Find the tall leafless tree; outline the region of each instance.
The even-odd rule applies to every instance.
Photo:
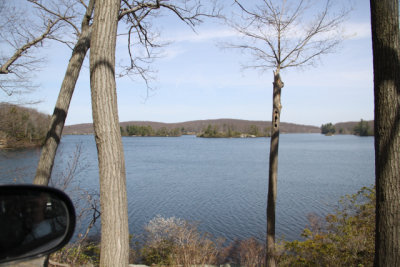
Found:
[[[72,27],[74,34],[77,38],[76,43],[70,41],[66,43],[74,48],[68,65],[53,114],[46,139],[39,162],[34,182],[36,184],[48,184],[51,174],[57,149],[68,112],[69,107],[78,77],[86,54],[90,46],[91,32],[91,24],[94,2],[94,0],[90,0],[87,6],[83,1],[71,0],[62,2],[66,4],[64,9],[60,9],[57,5],[42,1],[28,0],[39,7],[43,11],[55,18],[59,18],[68,25]],[[119,76],[136,74],[143,78],[148,86],[150,80],[148,64],[152,63],[154,56],[154,50],[163,46],[165,44],[159,42],[151,27],[151,20],[156,19],[157,14],[162,10],[169,11],[187,24],[192,27],[202,22],[203,17],[211,16],[214,17],[219,15],[219,11],[213,2],[211,10],[205,10],[198,0],[187,0],[172,2],[165,0],[149,0],[143,1],[123,0],[118,15],[118,20],[124,22],[127,27],[127,33],[121,33],[129,36],[127,41],[129,63],[119,67]],[[76,21],[79,14],[70,12],[79,9],[74,2],[79,5],[83,5],[85,10],[80,27]],[[140,46],[147,52],[143,58],[132,51]],[[61,43],[67,41],[58,39]]]
[[[86,10],[82,20],[80,29],[74,22],[71,15],[66,18],[65,13],[74,6],[68,6],[64,11],[56,10],[52,10],[47,6],[40,2],[29,0],[47,13],[57,18],[64,18],[63,21],[72,26],[76,36],[77,36],[77,40],[74,46],[60,90],[50,123],[45,142],[44,143],[35,176],[34,183],[37,184],[47,185],[50,179],[56,153],[61,136],[76,83],[87,52],[90,46],[91,26],[91,22],[94,5],[94,0],[90,0],[87,6],[85,6]],[[61,40],[62,42],[66,42],[66,40]]]
[[[126,187],[126,179],[124,157],[118,115],[115,75],[115,55],[118,20],[126,14],[131,25],[130,32],[135,29],[138,35],[143,41],[146,47],[155,45],[148,38],[148,34],[142,25],[142,21],[152,9],[157,9],[161,7],[171,8],[171,6],[163,1],[157,1],[146,6],[149,10],[138,16],[135,12],[141,10],[141,4],[132,6],[127,1],[123,1],[127,7],[120,12],[120,0],[96,0],[91,42],[90,63],[90,74],[92,98],[93,120],[98,156],[100,179],[100,199],[102,215],[101,220],[102,228],[100,266],[124,266],[128,265],[129,239]],[[173,9],[184,20],[183,14]],[[130,68],[134,68],[135,64],[132,60]],[[196,16],[190,19],[196,20]]]
[[[400,147],[400,44],[399,21],[399,0],[370,0],[371,12],[372,39],[373,51],[374,86],[375,108],[375,164],[376,186],[376,224],[375,247],[375,257],[374,266],[400,266]]]
[[[100,194],[102,214],[102,254],[101,259],[102,265],[110,266],[114,264],[121,265],[127,264],[128,238],[125,179],[123,153],[118,124],[115,85],[115,41],[114,30],[116,31],[115,23],[126,17],[126,22],[130,23],[128,47],[131,47],[131,37],[136,36],[148,53],[146,58],[151,58],[150,49],[158,46],[151,40],[148,25],[145,21],[153,11],[162,8],[172,11],[182,20],[192,26],[201,21],[199,17],[208,15],[201,12],[200,2],[194,1],[181,1],[176,5],[163,0],[158,1],[123,1],[123,7],[117,13],[115,18],[107,17],[108,23],[98,24],[97,31],[92,40],[91,31],[97,28],[90,25],[93,4],[92,0],[86,7],[86,13],[83,19],[81,32],[77,31],[78,41],[74,48],[53,116],[45,147],[44,147],[34,183],[47,184],[50,178],[53,162],[64,124],[70,102],[77,78],[89,45],[93,45],[91,55],[92,105],[99,159],[100,183],[101,187]],[[97,4],[98,19],[114,11],[116,2],[107,1]],[[131,64],[125,69],[126,73],[136,70],[146,81],[145,70],[139,66],[132,55],[131,49],[129,49]],[[53,11],[41,2],[31,1],[48,13],[60,18],[59,10]],[[76,29],[80,29],[68,20],[64,20]],[[115,25],[110,28],[105,28],[109,23]],[[108,44],[106,51],[102,44]],[[104,35],[110,39],[103,40]],[[105,59],[103,55],[109,55]],[[109,9],[102,6],[106,5]]]
[[[341,32],[341,25],[348,11],[334,9],[330,0],[323,1],[299,0],[283,0],[279,1],[263,0],[255,8],[251,8],[237,0],[234,2],[240,9],[241,13],[239,17],[235,16],[228,20],[229,24],[248,41],[230,44],[226,47],[242,50],[251,54],[253,61],[244,67],[265,71],[273,68],[273,101],[269,171],[267,214],[266,262],[267,266],[276,266],[275,251],[275,214],[277,190],[278,164],[279,130],[281,111],[281,91],[284,86],[280,74],[283,69],[300,67],[314,64],[322,55],[332,52],[342,39]]]

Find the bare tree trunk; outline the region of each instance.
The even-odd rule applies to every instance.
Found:
[[[274,72],[273,95],[273,105],[271,135],[270,153],[269,164],[269,180],[268,191],[267,214],[267,241],[266,262],[266,266],[271,267],[276,267],[275,248],[275,214],[277,190],[278,164],[279,131],[280,120],[281,104],[281,90],[284,85],[280,78],[279,69]]]
[[[376,224],[375,247],[375,257],[374,266],[400,266],[400,151],[400,60],[399,7],[399,0],[371,0],[371,16],[374,74],[375,120],[375,146],[376,202]]]
[[[87,52],[90,46],[90,40],[91,30],[89,23],[94,6],[94,1],[91,0],[87,9],[86,14],[82,22],[82,27],[80,36],[73,50],[64,78],[50,123],[49,129],[43,146],[34,181],[34,184],[48,185],[50,179],[56,153],[58,147],[70,104],[77,80]]]
[[[100,266],[127,266],[129,253],[129,236],[127,206],[126,181],[124,158],[118,115],[115,73],[115,52],[118,17],[120,5],[120,0],[96,0],[90,55],[91,91],[94,129],[98,155],[100,182],[101,226],[101,247]]]

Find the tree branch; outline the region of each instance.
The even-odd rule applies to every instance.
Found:
[[[74,17],[67,17],[51,10],[47,8],[39,2],[36,0],[27,0],[31,3],[35,5],[40,9],[50,14],[67,23],[75,30],[77,36],[81,35],[80,34],[79,28],[73,23],[70,20]]]
[[[15,51],[13,55],[0,67],[0,74],[6,74],[10,73],[9,67],[17,60],[30,48],[36,45],[41,42],[51,34],[53,27],[61,20],[59,19],[54,21],[49,21],[46,29],[44,33],[30,42],[28,42]]]
[[[270,59],[275,58],[275,63],[274,68],[281,69],[291,67],[296,67],[312,63],[322,55],[330,52],[339,44],[342,39],[338,30],[340,25],[348,14],[349,10],[343,10],[336,15],[331,16],[332,12],[331,0],[326,0],[324,6],[321,11],[309,19],[310,15],[305,16],[305,11],[313,5],[307,5],[306,0],[290,1],[282,0],[281,5],[276,5],[277,1],[267,0],[263,0],[263,6],[258,6],[253,11],[247,8],[237,0],[235,0],[235,4],[242,10],[241,21],[237,22],[237,18],[229,20],[231,26],[239,33],[253,42],[255,44],[249,45],[245,43],[237,45],[230,45],[230,48],[238,48],[246,50],[252,54],[255,61],[259,63],[264,62],[269,64],[250,64],[249,67],[260,68],[263,66],[270,66],[273,61]],[[300,38],[295,37],[300,34]],[[301,31],[307,29],[302,33]]]
[[[127,48],[129,56],[129,65],[124,67],[122,72],[119,76],[124,76],[133,73],[139,75],[146,83],[149,90],[149,80],[153,78],[148,75],[150,68],[141,66],[144,64],[150,64],[157,56],[157,50],[168,44],[166,43],[156,43],[156,35],[151,27],[150,19],[163,10],[171,12],[182,21],[188,25],[193,31],[196,24],[202,23],[201,17],[219,17],[219,12],[215,8],[210,12],[203,12],[200,1],[185,0],[178,2],[179,4],[172,3],[168,0],[146,0],[138,1],[122,0],[122,6],[118,18],[120,20],[124,19],[128,26],[128,39]],[[132,47],[138,45],[135,49],[140,49],[140,45],[145,52],[145,56],[141,56],[132,52]],[[194,4],[189,5],[190,2]]]

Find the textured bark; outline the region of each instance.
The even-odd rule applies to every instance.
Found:
[[[268,200],[267,207],[267,229],[265,261],[267,266],[276,266],[275,251],[275,216],[277,188],[279,130],[281,105],[280,101],[281,91],[284,85],[281,80],[279,73],[281,69],[304,66],[312,64],[323,55],[331,52],[339,44],[343,37],[341,33],[341,25],[349,11],[346,7],[340,11],[332,5],[334,1],[328,0],[324,1],[323,8],[317,11],[314,5],[309,5],[308,1],[293,1],[289,5],[288,1],[264,0],[262,4],[251,10],[244,7],[249,3],[243,4],[247,1],[234,0],[243,12],[240,16],[242,22],[236,22],[236,14],[228,23],[240,34],[252,42],[227,45],[228,47],[240,49],[251,54],[254,60],[245,67],[263,70],[274,68],[274,80],[273,103],[269,172]],[[304,29],[297,38],[292,38],[292,33],[299,28]],[[264,47],[256,44],[263,43]]]
[[[90,36],[91,30],[89,24],[90,19],[93,11],[94,1],[92,0],[89,5],[85,16],[82,23],[81,33],[72,53],[60,90],[54,111],[51,119],[50,124],[41,154],[33,184],[48,185],[51,175],[58,146],[60,142],[63,129],[74,90],[84,60],[87,52],[90,46]]]
[[[267,214],[267,237],[266,266],[271,267],[276,267],[275,248],[275,216],[277,189],[278,165],[279,132],[280,121],[281,103],[281,90],[284,85],[280,78],[279,69],[274,73],[273,94],[273,112],[271,132],[270,157],[269,158],[269,180],[268,191]]]
[[[399,32],[399,0],[371,0],[371,16],[374,74],[375,118],[375,157],[376,179],[376,215],[375,266],[400,266],[400,143],[400,62],[399,43],[400,39]]]
[[[98,152],[100,183],[101,223],[101,247],[100,266],[128,266],[129,239],[125,167],[123,150],[118,117],[115,75],[115,52],[119,5],[121,0],[96,0],[91,44],[90,63],[91,96],[92,100],[93,118],[96,144]]]

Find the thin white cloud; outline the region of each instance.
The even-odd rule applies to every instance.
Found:
[[[350,39],[356,39],[371,38],[371,27],[370,23],[355,23],[349,22],[351,23],[346,23],[344,27],[345,29],[345,36],[349,37],[347,38]]]
[[[200,30],[196,33],[192,31],[188,31],[182,32],[172,35],[170,39],[168,40],[175,42],[196,42],[194,43],[206,42],[223,38],[227,38],[237,36],[239,35],[233,30],[231,29],[218,28],[220,29],[214,29]]]
[[[349,22],[345,22],[339,30],[339,34],[341,34],[344,38],[353,40],[356,39],[371,38],[371,28],[370,23],[361,23]],[[296,25],[288,32],[286,34],[285,38],[289,39],[296,39],[304,37],[305,33],[305,29],[300,25]],[[332,37],[338,34],[334,31],[331,32],[323,33],[315,37],[318,39],[323,39]]]
[[[185,53],[186,49],[179,47],[168,46],[168,47],[164,49],[164,50],[160,55],[163,60],[171,60],[175,58],[184,53]]]

